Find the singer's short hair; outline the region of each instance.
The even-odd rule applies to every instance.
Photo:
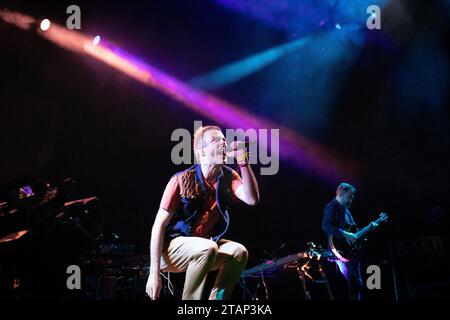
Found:
[[[200,147],[200,143],[202,142],[204,134],[208,131],[211,130],[217,130],[222,131],[220,127],[213,125],[209,125],[207,126],[202,126],[197,129],[194,134],[193,143],[193,145],[194,155],[197,162],[199,161],[199,155],[198,155]]]
[[[344,183],[340,183],[336,190],[336,194],[338,195],[342,193],[342,192],[346,192],[351,191],[353,193],[357,192],[356,191],[356,188],[351,185],[347,183],[343,182]]]

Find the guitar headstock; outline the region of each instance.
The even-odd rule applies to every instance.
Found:
[[[389,217],[388,217],[387,213],[383,212],[380,214],[378,221],[379,220],[380,222],[384,222],[387,221]]]

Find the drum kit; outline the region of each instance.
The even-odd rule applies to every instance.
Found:
[[[66,300],[70,299],[97,300],[148,300],[145,289],[149,272],[150,258],[148,254],[140,255],[136,253],[134,245],[123,244],[117,234],[104,235],[103,224],[103,215],[98,196],[76,198],[76,181],[69,178],[57,183],[45,181],[22,181],[0,187],[0,298],[12,298]],[[68,275],[66,271],[69,265],[78,265],[81,271],[81,290],[69,290],[66,285]]]
[[[149,270],[149,255],[135,255],[133,246],[125,245],[106,245],[111,248],[105,251],[105,248],[95,252],[91,260],[87,259],[84,262],[84,270],[87,270],[84,281],[86,283],[85,292],[87,298],[93,300],[146,300],[145,287]],[[121,251],[118,254],[116,250]],[[128,253],[124,252],[129,249]]]
[[[7,199],[0,203],[0,249],[4,249],[6,245],[13,245],[29,237],[35,239],[65,233],[69,239],[75,234],[95,242],[100,236],[102,232],[103,216],[97,196],[69,201],[76,182],[69,178],[57,184],[52,184],[45,181],[40,181],[18,187],[0,195]]]
[[[84,299],[138,299],[145,296],[145,284],[148,273],[149,255],[135,255],[134,246],[119,244],[117,234],[106,241],[103,232],[103,214],[98,197],[74,198],[76,182],[70,178],[57,183],[42,181],[23,182],[17,185],[0,188],[0,272],[0,297],[13,298],[31,298],[70,299],[74,294],[68,292],[66,285],[66,267],[73,264],[79,265],[82,272],[82,290],[75,297]]]

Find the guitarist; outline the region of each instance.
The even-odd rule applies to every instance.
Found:
[[[353,201],[356,190],[353,186],[347,183],[341,183],[337,188],[336,193],[336,197],[325,207],[322,222],[322,230],[329,236],[331,235],[337,238],[345,238],[353,244],[357,239],[356,234],[345,231],[351,226],[356,224],[349,209]],[[352,260],[345,262],[336,259],[336,263],[347,282],[349,299],[352,300],[360,300],[361,296],[362,282],[360,268],[360,262],[356,260]]]

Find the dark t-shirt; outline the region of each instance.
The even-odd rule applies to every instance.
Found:
[[[349,228],[351,226],[356,224],[348,208],[342,205],[334,198],[330,203],[328,203],[324,210],[322,222],[322,229],[328,236],[331,235],[340,238],[342,237],[342,232]]]

